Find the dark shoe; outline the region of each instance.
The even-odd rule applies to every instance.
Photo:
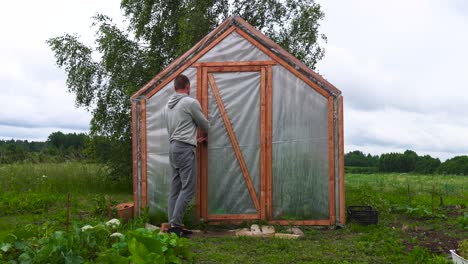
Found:
[[[191,235],[194,233],[192,231],[188,229],[182,228],[182,233],[186,235]]]
[[[186,234],[184,233],[182,228],[178,227],[171,227],[168,230],[168,232],[169,234],[173,233],[177,235],[180,239],[180,237],[188,238],[188,234]]]

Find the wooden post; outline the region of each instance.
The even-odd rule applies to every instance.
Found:
[[[432,190],[432,214],[436,213],[435,212],[434,200],[435,192],[435,186],[433,183]]]
[[[67,234],[69,232],[70,218],[70,194],[68,191],[67,195],[66,208],[66,230]]]

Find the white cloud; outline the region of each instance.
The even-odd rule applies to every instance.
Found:
[[[377,154],[385,152],[412,149],[422,154],[430,153],[444,159],[455,155],[468,154],[468,63],[468,51],[468,34],[464,34],[468,26],[468,4],[439,0],[389,1],[355,0],[357,1],[321,1],[326,16],[322,29],[330,41],[325,46],[327,55],[318,65],[319,72],[343,91],[345,102],[345,130],[347,151],[359,149]],[[466,12],[459,12],[462,4]]]
[[[94,31],[90,28],[92,16],[98,12],[107,14],[120,20],[119,2],[114,1],[72,1],[48,0],[44,1],[11,1],[3,4],[0,13],[0,30],[2,37],[0,44],[0,97],[0,138],[9,138],[45,140],[50,133],[58,130],[66,132],[76,131],[81,132],[88,130],[91,115],[83,109],[75,108],[74,95],[67,92],[65,73],[56,67],[54,57],[52,52],[45,42],[49,38],[61,35],[65,33],[77,33],[88,46],[93,44]]]

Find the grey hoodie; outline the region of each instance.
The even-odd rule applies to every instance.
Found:
[[[208,132],[209,126],[209,122],[205,117],[198,101],[190,97],[186,94],[176,93],[170,99],[164,109],[164,115],[168,132],[170,137],[170,141],[174,140],[187,143],[196,146],[197,144],[197,126],[201,128],[204,132]]]

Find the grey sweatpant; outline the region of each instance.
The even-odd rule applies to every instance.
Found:
[[[190,144],[178,141],[171,141],[170,146],[169,157],[172,170],[172,180],[168,203],[168,217],[170,225],[181,225],[185,211],[186,206],[194,196],[196,192],[196,147]]]

